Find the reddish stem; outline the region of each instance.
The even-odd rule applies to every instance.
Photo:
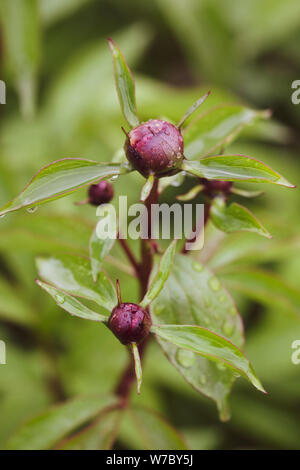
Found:
[[[152,189],[145,203],[148,214],[148,239],[141,239],[141,264],[136,263],[135,259],[132,254],[126,242],[123,245],[124,240],[119,239],[123,247],[135,270],[140,283],[141,300],[143,298],[147,290],[149,278],[150,277],[153,261],[153,255],[151,235],[151,204],[156,204],[158,200],[158,180],[155,179]],[[126,406],[128,402],[130,391],[135,379],[135,369],[133,357],[130,354],[130,361],[121,377],[116,389],[116,393],[122,401],[124,406]],[[149,342],[150,336],[147,337],[138,347],[141,361],[143,357],[147,346]]]
[[[118,239],[120,243],[120,244],[124,251],[129,261],[133,267],[135,271],[137,276],[139,276],[140,266],[125,239],[120,238],[118,233]]]
[[[204,230],[205,227],[209,219],[210,209],[210,204],[205,204],[204,207],[204,215],[203,226],[200,227],[200,230]],[[195,242],[199,234],[199,229],[198,232],[193,238],[186,240],[190,243],[191,243]],[[182,254],[185,254],[189,252],[189,251],[187,248],[186,242],[182,249]],[[193,230],[194,232],[195,230],[195,226]],[[197,224],[196,222],[196,226],[197,228]]]

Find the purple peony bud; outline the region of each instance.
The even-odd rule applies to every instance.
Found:
[[[102,204],[110,202],[113,197],[114,193],[113,187],[112,186],[109,182],[105,181],[101,181],[97,184],[94,184],[89,187],[88,194],[88,202],[93,205],[98,206]]]
[[[122,303],[114,308],[109,319],[108,325],[110,329],[119,340],[122,343],[126,345],[132,342],[139,343],[148,335],[151,324],[151,318],[149,312],[136,304],[130,303]]]
[[[213,180],[209,180],[202,178],[200,178],[200,183],[203,184],[205,189],[202,191],[210,197],[213,197],[219,193],[224,193],[222,194],[227,195],[230,193],[232,186],[232,182],[226,181]]]
[[[157,176],[169,176],[177,172],[183,159],[183,138],[179,129],[172,124],[161,120],[149,120],[130,131],[125,143],[125,151],[127,158],[134,168],[147,178],[151,173]]]

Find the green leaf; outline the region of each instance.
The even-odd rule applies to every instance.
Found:
[[[40,0],[40,14],[42,18],[44,24],[48,26],[56,23],[75,13],[79,9],[83,6],[92,0]]]
[[[0,229],[0,249],[6,251],[12,251],[18,253],[23,252],[37,254],[56,254],[70,252],[75,252],[84,255],[88,255],[87,245],[89,241],[92,224],[87,220],[81,217],[64,215],[51,213],[43,214],[21,214],[16,218],[10,219],[11,223]]]
[[[135,366],[135,371],[137,382],[137,393],[140,394],[142,382],[142,368],[141,361],[138,348],[136,343],[131,343],[131,347],[133,355]]]
[[[295,187],[278,173],[264,163],[244,155],[219,155],[202,159],[199,161],[190,161],[184,160],[181,169],[198,177],[203,177],[210,180],[216,179],[226,181],[242,181],[260,183],[271,183],[289,187]]]
[[[150,194],[155,180],[155,178],[153,174],[150,174],[144,185],[143,185],[140,197],[140,201],[142,202],[146,201],[146,200]]]
[[[39,275],[43,280],[59,289],[76,296],[85,298],[93,301],[105,308],[110,312],[116,306],[117,302],[116,292],[111,282],[103,272],[99,273],[96,284],[92,277],[89,260],[78,256],[68,255],[62,255],[57,257],[45,258],[37,258],[36,262]]]
[[[264,118],[269,117],[269,111],[256,111],[242,106],[232,105],[223,105],[211,109],[191,123],[184,131],[185,155],[188,159],[192,160],[197,159],[201,156],[203,157],[230,144],[244,128],[247,125],[254,122],[259,118]]]
[[[112,53],[115,77],[115,81],[118,95],[122,111],[125,118],[128,123],[130,127],[135,127],[139,125],[139,120],[137,114],[135,95],[135,86],[133,77],[129,68],[118,46],[113,40],[109,38],[109,45]]]
[[[176,199],[180,201],[188,201],[194,199],[204,188],[204,186],[202,185],[197,185],[195,186],[185,194],[177,196]]]
[[[95,417],[106,407],[116,404],[116,398],[103,396],[88,396],[75,399],[54,407],[34,418],[22,427],[9,441],[7,447],[8,450],[36,450],[51,449],[61,440],[74,430]]]
[[[240,348],[243,344],[243,330],[242,323],[232,299],[222,286],[220,282],[208,269],[188,256],[177,254],[174,259],[172,271],[161,292],[151,305],[151,313],[154,324],[198,325],[208,328],[213,332],[225,337]],[[158,337],[158,341],[170,361],[189,383],[197,390],[215,401],[221,414],[222,419],[228,419],[228,396],[235,377],[229,369],[224,368],[212,361],[188,351],[184,351]]]
[[[42,282],[36,279],[37,284],[43,289],[54,299],[58,306],[65,310],[72,315],[81,318],[94,321],[101,322],[107,322],[108,317],[95,312],[90,309],[76,299],[60,289],[55,288],[48,284]]]
[[[233,414],[231,425],[238,433],[246,433],[257,441],[264,442],[264,448],[272,447],[278,449],[299,449],[299,440],[298,436],[299,422],[297,418],[297,413],[291,413],[289,408],[277,406],[277,408],[271,400],[265,400],[261,401],[248,396],[245,394],[237,394],[232,404]]]
[[[220,363],[243,376],[253,384],[260,391],[265,392],[265,391],[256,375],[252,366],[246,357],[233,343],[203,327],[191,325],[164,325],[156,326],[152,325],[151,331],[165,340],[170,342],[180,348],[186,349],[209,359]]]
[[[262,269],[237,267],[237,268],[232,267],[223,270],[220,274],[230,289],[232,289],[242,293],[254,301],[259,302],[265,305],[278,308],[287,313],[291,312],[299,317],[300,313],[300,295],[297,289],[290,285],[284,280],[277,276]]]
[[[56,161],[42,168],[30,181],[20,194],[13,200],[0,209],[0,215],[5,215],[6,213],[15,211],[22,208],[32,208],[65,196],[73,192],[102,178],[126,173],[130,170],[128,164],[106,164],[78,158],[68,158]]]
[[[114,244],[115,239],[106,237],[102,239],[98,237],[97,232],[97,226],[91,235],[89,246],[90,259],[91,263],[92,275],[95,283],[97,280],[98,275],[101,271],[103,262],[105,258],[111,250]]]
[[[63,441],[62,445],[58,446],[58,450],[107,450],[111,449],[117,437],[118,431],[123,414],[123,410],[110,410],[109,408],[100,413],[100,417],[96,419],[93,423],[88,426],[84,430],[80,430],[69,438]]]
[[[232,193],[238,196],[249,198],[255,198],[265,193],[262,191],[253,191],[245,190],[240,188],[234,187],[232,187],[230,191]]]
[[[158,296],[164,285],[170,273],[171,268],[176,250],[176,245],[177,241],[175,239],[169,246],[162,257],[160,263],[158,271],[150,285],[140,305],[145,308]]]
[[[182,126],[189,117],[200,107],[203,102],[207,99],[211,92],[209,91],[203,96],[198,99],[184,114],[179,121],[177,125],[178,128],[181,128]]]
[[[212,221],[217,228],[227,233],[238,231],[248,231],[256,233],[271,239],[272,237],[259,221],[248,209],[237,203],[232,203],[227,206],[223,198],[219,197],[213,200],[210,210],[210,216]]]
[[[30,117],[34,114],[37,86],[37,75],[40,63],[41,53],[41,40],[39,18],[39,4],[38,0],[28,0],[25,2],[21,0],[2,0],[0,6],[1,23],[4,46],[4,63],[18,93],[20,98],[21,111],[24,117]]]
[[[120,439],[128,449],[143,450],[147,449],[156,450],[184,450],[188,448],[182,437],[175,428],[166,421],[164,417],[160,416],[156,411],[149,408],[133,405],[132,405],[125,414],[120,431]]]
[[[259,239],[253,234],[248,233],[248,234],[237,232],[229,237],[224,237],[222,243],[219,243],[218,251],[214,253],[209,260],[209,264],[213,270],[219,270],[228,265],[247,264],[251,265],[255,264],[275,262],[286,260],[294,256],[295,252],[300,249],[300,237],[284,237],[271,240]]]
[[[1,300],[0,311],[0,319],[7,320],[14,323],[27,326],[32,325],[36,322],[37,318],[32,310],[32,307],[28,301],[25,293],[20,287],[16,293],[16,286],[10,283],[5,279],[1,275],[0,280],[0,296]]]

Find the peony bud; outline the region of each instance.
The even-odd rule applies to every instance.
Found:
[[[89,187],[88,194],[88,202],[93,205],[98,206],[102,204],[110,202],[113,197],[114,193],[114,191],[112,185],[107,181],[101,181],[97,184],[94,184]]]
[[[148,335],[151,324],[151,318],[149,312],[136,304],[130,303],[122,303],[114,308],[109,319],[108,325],[110,329],[122,344],[128,344],[134,342],[138,344]]]
[[[160,120],[149,120],[130,131],[126,140],[124,149],[128,160],[136,170],[140,172],[143,176],[148,177],[151,173],[158,177],[165,176],[169,176],[177,172],[183,159],[183,138],[179,129],[172,124],[168,122]]]

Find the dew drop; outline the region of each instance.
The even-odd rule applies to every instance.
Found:
[[[199,376],[199,381],[201,385],[205,385],[206,383],[206,378],[203,374]]]
[[[193,269],[197,272],[199,272],[203,271],[204,268],[203,265],[197,262],[194,262],[192,265]]]
[[[116,181],[119,177],[119,175],[115,175],[113,176],[109,179],[111,182]]]
[[[176,359],[177,361],[182,367],[189,368],[194,364],[196,358],[195,354],[191,351],[182,349],[178,349],[176,353]]]
[[[235,315],[237,314],[237,311],[235,307],[233,306],[229,309],[229,313],[234,316]]]
[[[217,368],[221,371],[227,370],[226,369],[226,365],[225,367],[224,363],[217,363]]]
[[[218,297],[219,302],[223,303],[226,299],[226,298],[223,294]]]
[[[39,208],[36,206],[31,206],[33,207],[29,207],[25,210],[27,210],[27,212],[32,213],[37,212],[35,211]]]
[[[234,330],[234,325],[231,321],[227,320],[224,323],[222,328],[225,335],[227,336],[231,336]]]
[[[221,285],[219,280],[217,278],[213,277],[208,281],[208,283],[211,289],[215,292],[219,291],[221,289]]]
[[[65,299],[62,295],[58,294],[56,294],[55,297],[55,299],[58,303],[63,304],[65,300]]]

